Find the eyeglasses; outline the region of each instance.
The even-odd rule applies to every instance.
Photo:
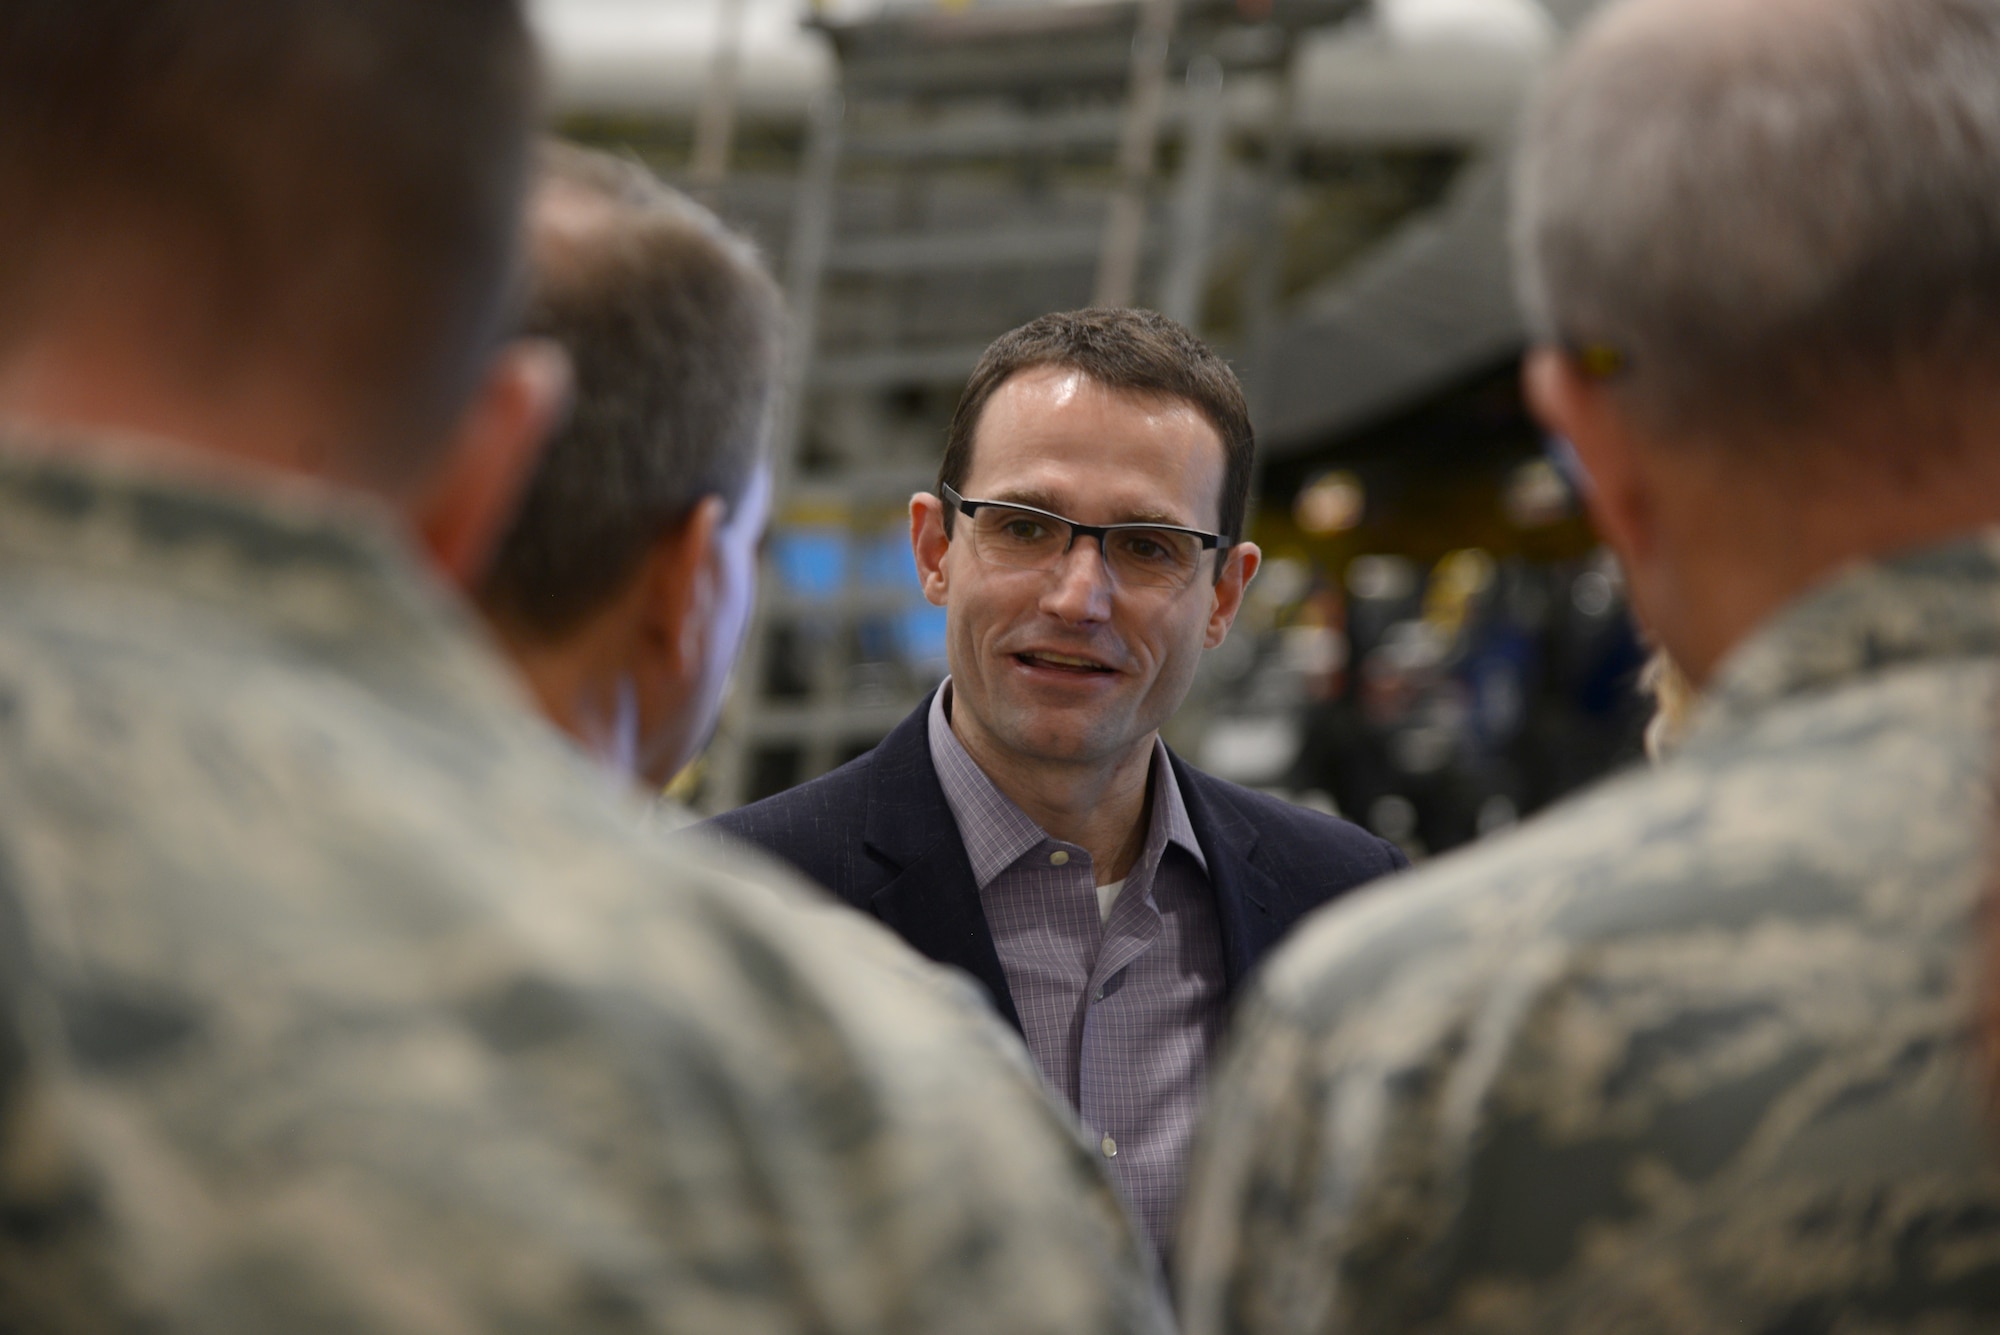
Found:
[[[1206,550],[1230,548],[1234,541],[1223,535],[1176,526],[1146,523],[1084,524],[1039,508],[1007,502],[964,498],[947,484],[942,495],[970,524],[973,548],[982,560],[1007,568],[1046,571],[1058,566],[1079,538],[1095,538],[1114,580],[1121,584],[1179,590],[1192,584]]]

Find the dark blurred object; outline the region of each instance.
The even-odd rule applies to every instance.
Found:
[[[1497,563],[1480,551],[1450,555],[1426,579],[1404,558],[1369,556],[1351,563],[1347,578],[1349,638],[1357,667],[1341,686],[1303,708],[1301,748],[1284,781],[1294,792],[1324,791],[1345,814],[1418,855],[1442,852],[1509,825],[1638,756],[1648,710],[1635,685],[1643,657],[1614,567],[1606,558],[1544,566],[1513,558]]]

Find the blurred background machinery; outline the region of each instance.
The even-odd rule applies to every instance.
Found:
[[[1232,359],[1250,394],[1261,443],[1260,501],[1251,533],[1270,559],[1232,639],[1210,657],[1168,740],[1217,773],[1348,814],[1423,856],[1502,827],[1638,752],[1637,648],[1615,567],[1594,548],[1563,460],[1524,414],[1512,372],[1520,344],[1504,243],[1504,158],[1520,98],[1588,0],[824,0],[541,0],[565,134],[634,153],[760,240],[786,284],[796,323],[778,439],[780,509],[768,549],[762,606],[724,728],[682,793],[710,812],[783,789],[866,750],[944,674],[943,619],[918,593],[907,541],[907,496],[931,485],[953,403],[984,343],[1041,312],[1098,302],[1149,304],[1189,323]]]

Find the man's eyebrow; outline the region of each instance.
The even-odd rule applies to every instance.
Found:
[[[1031,487],[1004,487],[982,498],[976,497],[968,499],[983,499],[1035,508],[1068,517],[1057,497],[1050,493]],[[1165,510],[1140,509],[1125,512],[1125,517],[1107,522],[1120,523],[1156,524],[1174,527],[1194,527],[1179,517]]]

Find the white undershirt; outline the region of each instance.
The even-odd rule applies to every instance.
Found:
[[[1096,889],[1100,910],[1101,922],[1108,922],[1108,918],[1117,899],[1125,884],[1125,880],[1121,879],[1111,883],[1096,885]]]

